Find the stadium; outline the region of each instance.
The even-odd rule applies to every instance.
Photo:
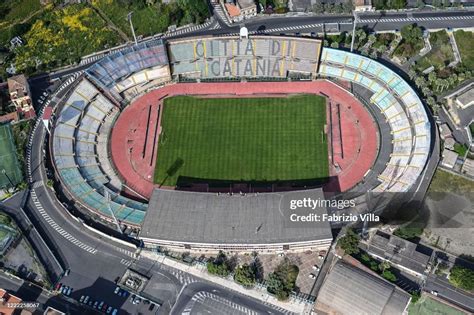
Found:
[[[156,39],[138,44],[105,57],[88,68],[56,106],[49,147],[57,181],[69,204],[96,221],[125,230],[134,230],[147,247],[163,247],[191,251],[237,250],[242,251],[264,250],[273,251],[318,249],[327,248],[332,241],[331,228],[327,221],[304,227],[289,226],[281,207],[286,200],[307,196],[314,198],[336,198],[340,195],[358,197],[369,191],[376,193],[415,191],[430,156],[432,143],[432,129],[427,111],[416,93],[405,80],[389,68],[372,59],[346,51],[323,47],[321,41],[313,38],[256,35],[249,38],[236,36],[192,38],[165,41]],[[320,214],[332,211],[320,208]]]

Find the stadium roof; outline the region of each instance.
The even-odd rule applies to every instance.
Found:
[[[149,206],[140,233],[141,238],[188,243],[225,244],[280,244],[332,239],[330,226],[327,221],[311,222],[291,222],[289,218],[290,214],[296,212],[289,210],[288,200],[309,197],[315,199],[325,199],[320,189],[315,190],[273,193],[249,194],[245,195],[235,194],[231,196],[227,194],[202,193],[155,189],[149,202]],[[320,215],[327,213],[326,208],[320,208],[311,211]]]
[[[384,280],[355,267],[339,261],[334,266],[327,276],[323,285],[318,295],[317,309],[322,309],[328,312],[342,314],[402,314],[410,300],[410,295],[395,286]]]

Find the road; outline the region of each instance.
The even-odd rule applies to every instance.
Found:
[[[198,282],[187,285],[180,295],[178,300],[171,311],[171,315],[176,315],[183,314],[186,308],[198,292],[210,292],[213,296],[218,296],[232,303],[235,303],[241,306],[258,313],[259,314],[287,314],[290,312],[282,312],[266,306],[255,300],[230,291],[216,285]]]
[[[474,295],[462,290],[456,288],[451,285],[447,279],[436,275],[429,275],[424,286],[424,290],[428,292],[436,291],[438,296],[454,304],[459,306],[464,309],[474,312]]]

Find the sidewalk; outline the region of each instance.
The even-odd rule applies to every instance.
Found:
[[[285,302],[278,301],[275,297],[267,293],[265,288],[260,288],[246,289],[231,280],[208,274],[205,266],[195,265],[191,266],[148,251],[142,251],[141,256],[157,261],[163,264],[190,274],[213,283],[223,286],[226,288],[258,300],[265,304],[269,304],[275,307],[298,314],[310,314],[313,305],[309,305],[298,301],[292,300]]]

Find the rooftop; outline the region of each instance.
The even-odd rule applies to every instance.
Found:
[[[289,199],[301,199],[305,197],[316,199],[325,199],[321,189],[276,193],[266,193],[242,195],[238,194],[230,195],[224,194],[188,192],[172,190],[155,189],[149,202],[149,205],[139,237],[144,238],[169,241],[178,241],[192,243],[223,244],[272,244],[289,243],[333,239],[328,221],[310,222],[291,222],[289,216],[297,210],[289,211]],[[327,213],[326,208],[318,208],[310,212],[320,214]],[[297,213],[303,215],[308,213],[300,213],[301,208]]]
[[[431,254],[431,250],[396,236],[377,232],[372,238],[368,248],[368,252],[387,259],[396,264],[404,267],[421,274],[425,271],[430,260]]]
[[[458,95],[456,99],[457,101],[463,108],[468,106],[474,103],[474,87],[471,87],[471,88],[462,93],[463,94]]]
[[[316,308],[328,313],[347,314],[402,314],[410,300],[410,295],[388,282],[351,265],[338,261],[330,271],[327,276],[319,292]]]
[[[19,93],[18,97],[21,97],[27,94],[26,92],[28,92],[26,90],[28,86],[27,78],[23,75],[17,75],[11,77],[7,79],[8,87],[10,93],[15,93],[13,92]]]
[[[235,5],[228,3],[226,3],[225,6],[228,13],[230,17],[236,17],[240,15],[240,9]]]
[[[252,6],[255,6],[255,1],[253,0],[237,0],[237,2],[240,7],[240,8],[244,9]]]

